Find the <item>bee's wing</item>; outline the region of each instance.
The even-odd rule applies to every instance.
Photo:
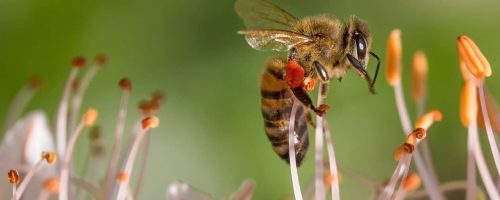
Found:
[[[313,41],[313,39],[307,36],[293,32],[289,31],[282,30],[260,29],[253,30],[246,30],[240,31],[237,33],[245,35],[248,43],[252,48],[259,50],[265,50],[286,51],[297,45]]]
[[[270,28],[289,29],[297,19],[297,18],[292,15],[276,5],[271,3],[266,0],[238,0],[235,4],[235,9],[238,14],[244,21],[245,26],[248,28]]]

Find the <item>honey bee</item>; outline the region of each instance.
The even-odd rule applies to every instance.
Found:
[[[294,100],[298,99],[302,103],[297,110],[295,124],[295,144],[297,165],[300,165],[307,151],[308,139],[307,122],[312,123],[310,119],[308,109],[321,116],[329,106],[320,105],[315,107],[308,93],[313,89],[316,81],[320,82],[324,87],[330,80],[336,78],[339,82],[351,67],[368,83],[370,93],[375,94],[374,86],[380,66],[380,59],[375,53],[371,52],[372,37],[366,23],[354,16],[349,19],[345,25],[337,18],[325,16],[315,16],[299,19],[276,5],[265,0],[238,0],[235,4],[235,10],[243,20],[247,30],[237,31],[244,35],[248,44],[254,49],[261,50],[288,51],[288,58],[273,58],[266,64],[266,69],[261,76],[261,106],[265,127],[265,131],[275,151],[280,157],[289,162],[288,147],[288,126],[291,109]],[[370,54],[378,60],[376,71],[373,80],[368,73],[367,68]]]

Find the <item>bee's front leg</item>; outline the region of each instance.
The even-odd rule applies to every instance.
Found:
[[[328,108],[329,110],[329,106],[323,104],[317,107],[314,106],[310,97],[307,91],[304,87],[305,74],[304,69],[296,60],[296,49],[291,49],[289,57],[288,62],[286,66],[286,72],[285,79],[290,87],[295,97],[306,106],[308,107],[321,117]]]

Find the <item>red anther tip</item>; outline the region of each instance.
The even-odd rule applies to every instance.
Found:
[[[286,74],[285,78],[287,82],[289,85],[290,86],[294,88],[301,86],[304,80],[304,73],[305,75],[304,69],[294,60],[290,60],[286,66]]]
[[[165,95],[163,91],[155,91],[152,95],[152,101],[155,101],[160,102],[164,100],[165,99]]]
[[[37,90],[41,88],[43,84],[43,80],[38,76],[33,76],[29,81],[28,85],[31,90]]]
[[[86,59],[82,56],[78,56],[74,58],[72,62],[72,65],[75,67],[79,68],[84,67],[84,66],[86,63]]]
[[[106,65],[108,61],[108,60],[107,56],[103,54],[100,54],[96,56],[95,61],[97,65],[102,67]]]
[[[132,87],[132,85],[131,81],[127,78],[122,78],[119,82],[119,84],[120,88],[124,90],[131,91]]]

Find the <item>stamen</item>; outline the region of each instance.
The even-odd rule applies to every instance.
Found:
[[[146,130],[153,128],[155,128],[159,126],[159,119],[157,117],[153,116],[149,117],[146,117],[146,118],[142,120],[142,128]]]
[[[419,175],[415,173],[412,173],[408,175],[405,180],[402,184],[403,184],[403,189],[407,192],[412,192],[419,188],[421,185],[421,179]]]
[[[324,126],[323,128],[324,123],[323,122],[324,118],[320,115],[316,115],[315,143],[315,164],[316,168],[315,173],[315,198],[318,200],[325,200],[325,188],[323,178],[324,173],[323,164],[323,135]],[[318,90],[317,105],[323,105],[326,97],[328,84],[321,84]],[[339,195],[338,193],[333,195]]]
[[[484,93],[486,109],[489,117],[492,130],[496,133],[500,133],[500,110],[498,105],[496,101],[490,94],[486,89]],[[483,110],[479,109],[478,116],[478,123],[480,128],[486,129],[482,111]],[[479,96],[477,96],[478,100],[477,101],[479,105]]]
[[[59,190],[60,181],[59,183],[59,177],[54,177],[45,181],[43,186],[43,190],[44,190],[49,193],[57,193]]]
[[[476,98],[477,100],[477,93],[476,86],[474,80],[469,80],[464,83],[463,89],[462,87],[460,113],[461,121],[464,127],[468,127],[472,124],[470,123],[476,122],[478,110],[477,103]]]
[[[57,151],[59,155],[63,155],[66,150],[67,124],[68,106],[68,101],[71,90],[71,86],[75,79],[80,68],[85,65],[85,59],[82,57],[76,57],[73,61],[73,67],[71,71],[68,79],[66,83],[57,113],[56,128]]]
[[[8,180],[12,185],[12,199],[17,200],[17,195],[16,197],[17,189],[17,185],[19,184],[20,180],[19,174],[17,170],[11,169],[8,173]]]
[[[117,177],[117,181],[120,183],[126,183],[124,182],[128,181],[129,177],[130,176],[126,173],[122,171],[123,172],[118,173]]]
[[[480,175],[483,181],[484,186],[491,200],[492,199],[500,199],[500,196],[498,192],[492,179],[492,177],[490,173],[482,152],[478,134],[477,131],[477,123],[473,122],[469,127],[468,131],[469,133],[467,134],[472,134],[471,138],[473,143],[474,155],[477,167]]]
[[[113,145],[110,159],[106,174],[103,193],[102,194],[103,198],[109,196],[112,184],[113,178],[116,172],[115,171],[117,167],[118,163],[119,154],[121,146],[123,133],[127,112],[128,103],[129,97],[132,87],[131,81],[127,78],[122,78],[119,82],[119,86],[123,91],[123,95],[121,101],[117,124],[116,124],[114,141]]]
[[[252,180],[245,180],[241,185],[239,189],[234,192],[229,198],[229,199],[234,200],[248,200],[252,199],[253,194],[255,189],[255,182]]]
[[[328,117],[324,116],[324,121],[325,138],[327,146],[327,150],[330,170],[329,171],[330,177],[334,178],[328,187],[331,187],[332,200],[335,199],[340,199],[340,190],[339,192],[340,179],[341,177],[338,172],[335,153],[330,130],[327,118]]]
[[[427,63],[427,59],[425,55],[422,51],[419,51],[414,54],[412,66],[412,93],[413,97],[417,104],[417,116],[419,116],[423,113],[425,106],[427,87],[426,83],[428,67]]]
[[[485,126],[486,128],[487,136],[491,152],[493,156],[496,169],[498,175],[500,172],[500,154],[492,128],[490,122],[485,103],[485,96],[484,91],[483,82],[480,82],[478,86],[479,94],[479,99],[482,112]]]
[[[72,62],[73,67],[80,68],[84,67],[86,63],[86,59],[82,56],[77,56],[79,57],[75,57]]]
[[[104,67],[108,62],[108,60],[107,56],[103,54],[98,54],[100,55],[97,55],[95,59],[96,65],[100,67]]]
[[[137,153],[142,140],[144,137],[144,135],[148,133],[151,128],[155,128],[158,127],[159,123],[159,119],[155,116],[150,116],[152,117],[146,117],[146,118],[142,120],[142,128],[141,132],[137,134],[133,144],[130,150],[123,169],[122,172],[130,176]],[[120,183],[119,186],[117,193],[117,196],[116,196],[118,200],[122,200],[126,198],[128,187],[129,189],[129,184],[130,178],[127,178],[124,182]]]
[[[465,62],[467,67],[472,74],[478,79],[482,79],[482,78],[491,76],[492,73],[490,65],[488,61],[472,39],[467,36],[463,35],[457,37],[458,43],[458,49],[459,55],[464,62]]]
[[[28,185],[34,175],[42,166],[44,160],[48,162],[46,163],[53,164],[56,162],[57,158],[56,154],[52,152],[42,152],[41,156],[41,160],[39,161],[31,168],[21,184],[20,185],[16,193],[16,197],[20,198],[23,194],[24,191]]]
[[[442,120],[442,115],[440,111],[438,110],[431,110],[423,115],[416,121],[415,126],[415,127],[420,128],[422,128],[426,130],[429,129],[429,128],[435,121],[438,122]]]
[[[387,44],[387,61],[386,76],[388,81],[391,86],[395,86],[399,84],[401,81],[401,72],[402,52],[401,31],[397,29],[395,29],[390,33],[389,38]]]
[[[41,86],[43,84],[41,79],[40,78],[35,76],[31,78],[31,79],[26,86],[25,86],[17,93],[12,102],[12,104],[9,108],[4,124],[4,129],[6,130],[11,127],[23,112],[24,109],[31,100],[33,97],[35,93]]]
[[[75,91],[72,100],[71,111],[70,109],[69,120],[70,124],[69,125],[69,130],[74,130],[75,127],[77,123],[77,118],[82,102],[83,97],[91,81],[92,81],[99,69],[103,67],[107,62],[107,57],[104,55],[98,55],[95,59],[93,66],[87,70]]]
[[[401,182],[399,187],[395,195],[394,199],[396,200],[400,200],[405,198],[406,194],[414,191],[420,187],[421,183],[420,175],[419,177],[418,174],[414,173],[412,173],[406,175]]]
[[[11,184],[15,185],[19,184],[20,180],[20,177],[18,171],[14,169],[11,169],[8,173],[8,180]]]
[[[97,119],[98,115],[97,109],[91,108],[84,114],[83,119],[83,121],[84,125],[88,127],[92,127],[95,123]]]
[[[295,147],[295,143],[293,139],[294,138],[295,126],[296,111],[298,107],[300,104],[298,100],[294,99],[291,111],[288,129],[289,129],[288,138],[289,158],[290,164],[289,162],[291,175],[295,199],[298,200],[302,200],[303,198],[300,186],[299,178],[297,170],[296,157]]]
[[[426,130],[422,128],[418,127],[420,128],[416,128],[411,134],[415,135],[417,139],[421,140],[425,138],[426,136]]]
[[[69,180],[70,166],[72,155],[76,142],[78,138],[82,132],[85,126],[90,127],[88,126],[93,126],[97,118],[98,114],[96,110],[91,108],[84,114],[82,122],[79,124],[73,134],[72,134],[68,143],[68,147],[61,162],[60,179],[60,183],[59,200],[68,200]]]

